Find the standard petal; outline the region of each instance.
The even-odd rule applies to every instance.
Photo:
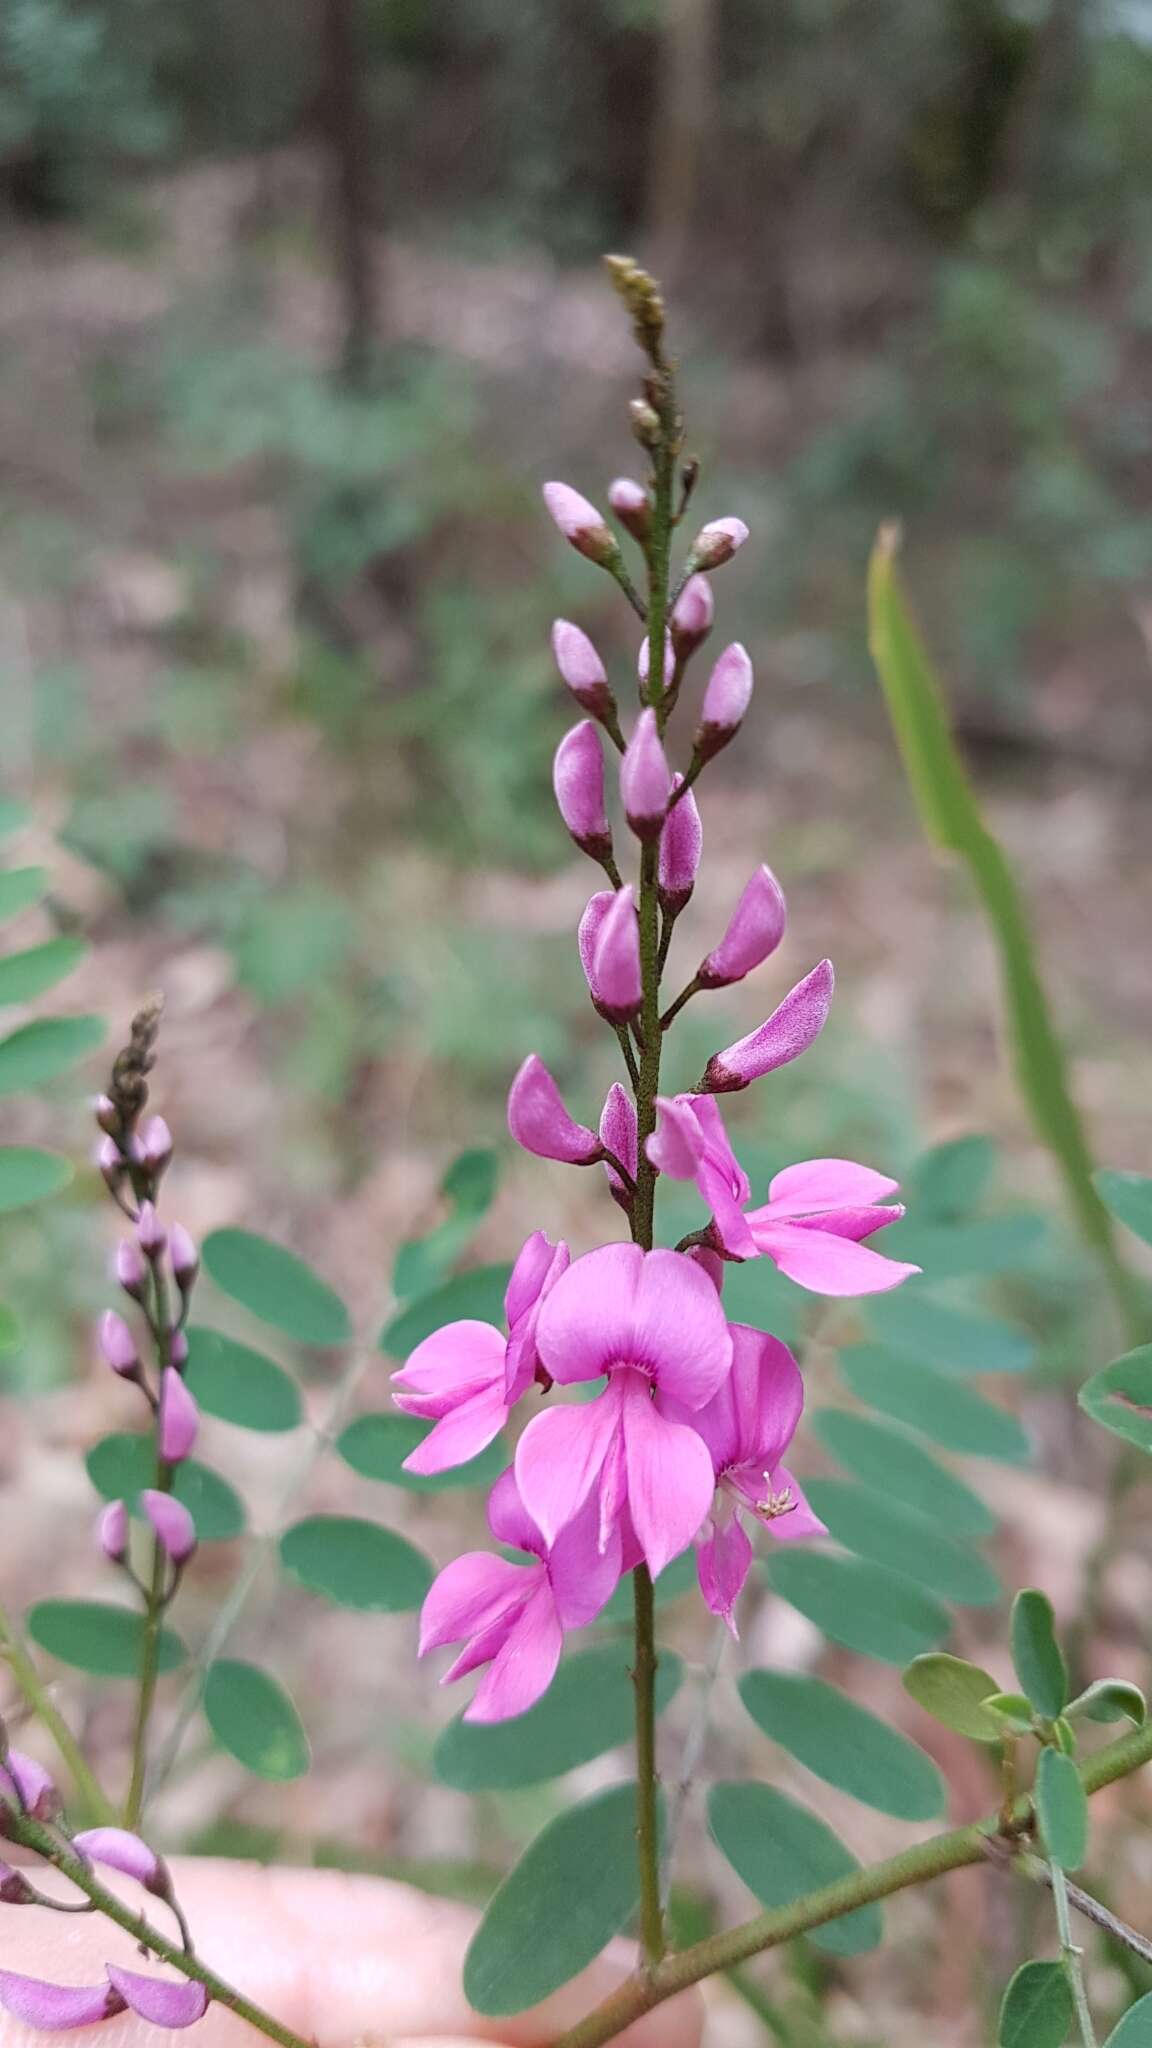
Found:
[[[833,1297],[851,1297],[889,1290],[920,1271],[919,1267],[889,1259],[849,1239],[793,1223],[752,1224],[758,1246],[787,1277],[811,1291]]]
[[[591,1402],[577,1406],[556,1406],[533,1418],[521,1437],[516,1451],[515,1475],[526,1511],[538,1525],[547,1544],[552,1545],[563,1528],[576,1517],[598,1479],[620,1422],[619,1393],[611,1386]]]
[[[555,1284],[543,1305],[537,1330],[537,1347],[547,1371],[561,1384],[597,1378],[615,1363],[628,1360],[635,1322],[634,1302],[645,1260],[645,1253],[634,1244],[611,1244],[590,1252],[574,1262]]]
[[[770,1183],[767,1193],[776,1215],[790,1217],[834,1208],[872,1205],[897,1192],[898,1182],[873,1170],[845,1159],[824,1158],[799,1162],[779,1172]]]
[[[719,1297],[708,1275],[680,1253],[658,1249],[644,1256],[634,1305],[631,1349],[616,1352],[618,1362],[634,1364],[647,1372],[655,1384],[689,1409],[696,1409],[709,1399],[726,1375],[731,1364],[731,1341]]]
[[[97,2024],[124,2007],[124,2002],[106,1982],[94,1987],[72,1987],[60,1986],[0,1968],[0,2006],[14,2018],[36,2031],[68,2031]]]
[[[403,1462],[403,1469],[424,1476],[430,1476],[468,1462],[496,1439],[507,1417],[502,1374],[500,1382],[477,1393],[437,1421],[432,1431]]]
[[[420,1657],[445,1644],[459,1641],[488,1629],[524,1597],[523,1568],[484,1551],[461,1555],[442,1570],[427,1593],[421,1613],[419,1648]]]
[[[804,1384],[798,1364],[786,1345],[771,1334],[742,1325],[732,1325],[734,1363],[732,1376],[738,1420],[739,1462],[752,1460],[763,1467],[774,1465],[790,1445],[804,1409]]]
[[[550,1587],[543,1582],[529,1600],[481,1683],[463,1717],[467,1722],[492,1723],[522,1714],[544,1694],[551,1682],[559,1662],[563,1644],[563,1633]]]
[[[208,2004],[208,1995],[204,1986],[194,1981],[153,1978],[109,1963],[106,1974],[114,1990],[136,2014],[149,2023],[164,2029],[181,2029],[195,2024],[203,2016]]]
[[[655,1575],[689,1546],[708,1513],[715,1488],[712,1461],[707,1446],[693,1428],[662,1416],[642,1386],[629,1396],[624,1413],[629,1513],[650,1570]]]
[[[734,1515],[726,1521],[711,1520],[707,1536],[698,1549],[697,1570],[701,1594],[711,1611],[724,1619],[735,1639],[739,1635],[734,1616],[735,1604],[744,1585],[753,1560],[753,1546],[738,1517]]]

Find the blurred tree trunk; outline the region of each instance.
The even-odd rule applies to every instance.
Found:
[[[322,102],[332,188],[332,210],[338,258],[343,332],[338,375],[350,389],[363,389],[370,379],[373,359],[381,338],[381,295],[374,262],[374,186],[370,126],[363,88],[365,66],[358,23],[358,0],[321,0],[325,72]]]
[[[647,240],[655,273],[669,289],[683,281],[691,254],[706,139],[715,117],[717,73],[717,0],[663,0],[663,17],[659,32],[646,208]]]

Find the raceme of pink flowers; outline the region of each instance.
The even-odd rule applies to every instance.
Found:
[[[617,1081],[587,1122],[536,1053],[524,1059],[508,1094],[508,1130],[526,1153],[572,1166],[601,1166],[615,1205],[633,1223],[644,1174],[695,1184],[709,1221],[674,1250],[610,1241],[577,1256],[536,1229],[521,1248],[505,1297],[505,1328],[466,1319],[429,1335],[394,1376],[397,1405],[433,1426],[406,1466],[427,1475],[467,1462],[497,1439],[525,1399],[530,1404],[510,1465],[491,1492],[488,1520],[495,1541],[522,1558],[477,1551],[458,1558],[438,1575],[422,1610],[420,1654],[458,1646],[443,1683],[483,1673],[464,1718],[488,1723],[524,1713],[551,1684],[567,1634],[596,1620],[623,1575],[643,1563],[654,1576],[694,1546],[702,1598],[732,1629],[758,1535],[770,1542],[816,1541],[827,1534],[785,1461],[802,1418],[804,1388],[797,1360],[775,1335],[727,1320],[722,1295],[724,1264],[764,1258],[813,1295],[856,1298],[897,1286],[917,1270],[868,1242],[903,1215],[892,1178],[844,1158],[817,1158],[787,1166],[755,1194],[728,1135],[718,1098],[783,1069],[806,1052],[825,1026],[834,990],[831,962],[821,961],[778,999],[760,1026],[712,1054],[694,1092],[660,1095],[639,1143],[637,1074],[650,1024],[640,923],[642,894],[617,871],[615,850],[638,840],[661,920],[661,965],[698,879],[704,836],[694,785],[705,765],[738,733],[754,694],[753,664],[742,645],[728,645],[714,662],[695,717],[690,764],[678,772],[666,751],[667,711],[714,620],[711,576],[747,538],[742,521],[721,518],[699,532],[668,625],[661,711],[650,687],[646,645],[639,662],[639,712],[628,729],[597,650],[579,626],[557,621],[552,646],[563,681],[586,715],[559,743],[553,772],[558,809],[573,842],[606,872],[580,918],[575,949],[594,1009],[614,1030],[629,1059],[633,1092]],[[745,980],[783,947],[788,926],[784,893],[770,867],[757,867],[660,1029],[670,1029],[683,1003]],[[617,573],[619,545],[598,509],[568,486],[546,487],[550,515],[576,550]],[[625,532],[644,544],[651,511],[643,487],[621,477],[607,496]],[[104,1350],[119,1371],[130,1362],[121,1333],[108,1332]],[[613,810],[629,830],[614,841]]]

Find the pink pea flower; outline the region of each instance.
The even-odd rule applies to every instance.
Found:
[[[750,658],[741,643],[732,643],[721,653],[713,667],[705,690],[700,719],[694,738],[694,752],[704,760],[710,760],[735,737],[747,712],[754,686],[754,674]]]
[[[771,956],[782,940],[787,922],[786,904],[782,889],[769,868],[762,864],[747,883],[720,943],[706,957],[697,971],[697,978],[703,988],[714,989],[736,983]]]
[[[98,1326],[98,1341],[101,1354],[106,1364],[120,1376],[130,1379],[139,1375],[140,1363],[132,1331],[122,1317],[114,1311],[104,1311]]]
[[[403,1412],[436,1422],[431,1434],[404,1460],[404,1469],[427,1476],[469,1461],[495,1439],[506,1422],[509,1410],[533,1382],[539,1363],[536,1336],[542,1302],[568,1267],[571,1254],[563,1241],[554,1245],[542,1230],[527,1238],[514,1266],[505,1297],[508,1337],[490,1323],[468,1318],[442,1327],[417,1345],[402,1368],[392,1376],[396,1404]]]
[[[632,1100],[618,1081],[610,1087],[601,1115],[599,1129],[602,1143],[635,1179],[638,1160],[638,1137],[636,1111]],[[606,1161],[605,1167],[612,1196],[626,1211],[631,1208],[631,1196],[623,1181],[610,1163]]]
[[[5,1761],[7,1779],[14,1789],[20,1809],[31,1819],[43,1822],[52,1821],[59,1812],[62,1802],[57,1788],[49,1773],[39,1761],[16,1749],[9,1749]]]
[[[690,560],[693,571],[710,570],[725,564],[746,541],[750,532],[745,522],[734,516],[727,516],[707,523],[699,532],[690,550]]]
[[[690,1422],[707,1445],[712,1458],[717,1492],[706,1528],[698,1543],[697,1565],[700,1588],[707,1605],[738,1635],[733,1610],[752,1563],[753,1548],[741,1517],[750,1516],[779,1542],[807,1541],[827,1533],[782,1460],[794,1436],[803,1409],[804,1393],[800,1370],[787,1346],[771,1335],[743,1325],[730,1325],[733,1348],[732,1370],[707,1406],[691,1415]]]
[[[647,537],[651,523],[651,505],[648,493],[636,480],[624,476],[614,480],[608,490],[608,501],[614,513],[628,532],[638,541],[643,542]]]
[[[788,993],[768,1019],[753,1032],[711,1057],[699,1087],[701,1092],[715,1094],[740,1091],[756,1080],[797,1058],[810,1047],[826,1023],[835,984],[831,962],[825,959]]]
[[[670,632],[675,652],[680,659],[687,659],[700,645],[711,630],[714,618],[714,597],[711,585],[706,575],[696,573],[688,579],[673,609],[670,621]]]
[[[622,1558],[620,1530],[613,1529],[605,1546],[598,1545],[595,1506],[591,1503],[549,1544],[523,1502],[511,1469],[498,1480],[489,1501],[488,1520],[496,1540],[529,1554],[535,1561],[526,1567],[487,1553],[469,1553],[453,1561],[437,1577],[425,1601],[421,1617],[419,1655],[450,1643],[467,1642],[441,1683],[451,1683],[486,1664],[490,1666],[463,1718],[470,1722],[496,1722],[523,1713],[545,1693],[559,1664],[565,1630],[587,1624],[604,1608],[620,1577]]]
[[[612,853],[612,838],[605,807],[602,745],[596,723],[588,718],[573,727],[560,742],[554,758],[553,787],[561,817],[575,844],[592,858],[605,859]]]
[[[537,1156],[577,1165],[595,1164],[602,1154],[596,1133],[574,1121],[568,1114],[556,1082],[537,1054],[529,1054],[514,1078],[508,1097],[507,1120],[511,1136],[525,1150]]]
[[[147,1976],[108,1963],[106,1973],[112,1990],[136,2015],[152,2025],[164,2029],[181,2029],[194,2025],[203,2017],[208,2005],[207,1988],[196,1981],[184,1979],[174,1980]]]
[[[555,660],[563,681],[581,707],[599,721],[614,717],[616,710],[615,697],[608,683],[603,663],[591,640],[579,627],[569,621],[556,620],[552,630],[552,647]]]
[[[174,1565],[181,1566],[189,1560],[197,1547],[195,1524],[187,1507],[171,1495],[155,1489],[143,1489],[140,1496],[141,1507],[164,1553]]]
[[[125,2010],[126,2001],[108,1981],[93,1987],[60,1986],[7,1970],[0,1970],[0,2005],[12,2018],[38,2032],[62,2032],[91,2026]]]
[[[189,1456],[195,1444],[199,1429],[199,1411],[194,1398],[185,1384],[178,1370],[170,1366],[163,1371],[160,1400],[159,1449],[162,1460],[169,1464],[179,1463]]]
[[[561,534],[574,549],[601,566],[618,559],[619,551],[616,540],[596,507],[568,484],[553,481],[541,487],[546,507]]]
[[[642,839],[659,838],[667,811],[672,787],[671,773],[657,729],[656,712],[648,707],[641,713],[620,765],[620,791],[624,810],[631,829]]]
[[[809,1160],[785,1169],[770,1182],[766,1204],[749,1209],[750,1184],[731,1147],[718,1104],[710,1096],[690,1095],[657,1099],[662,1119],[648,1146],[650,1161],[674,1179],[693,1180],[712,1213],[711,1234],[717,1250],[738,1261],[766,1255],[791,1280],[813,1292],[842,1298],[889,1290],[919,1271],[918,1267],[887,1258],[859,1241],[904,1216],[904,1207],[887,1203],[899,1184],[871,1169],[842,1159]]]
[[[129,1545],[129,1531],[127,1506],[123,1499],[116,1499],[108,1503],[101,1511],[96,1524],[95,1534],[98,1546],[107,1560],[115,1564],[123,1563],[127,1557]]]
[[[707,1449],[693,1428],[662,1413],[662,1397],[670,1396],[687,1412],[710,1399],[730,1367],[731,1343],[718,1295],[708,1275],[682,1256],[664,1249],[646,1253],[633,1244],[611,1244],[588,1254],[569,1267],[543,1304],[537,1334],[541,1361],[554,1380],[567,1384],[608,1376],[607,1389],[586,1405],[553,1407],[532,1419],[518,1444],[515,1469],[524,1504],[550,1543],[577,1517],[590,1497],[597,1502],[599,1547],[608,1549],[626,1506],[642,1553],[655,1574],[690,1543],[708,1510],[713,1487]]]
[[[72,1845],[83,1857],[131,1877],[157,1896],[168,1898],[172,1883],[162,1859],[134,1833],[116,1826],[103,1826],[84,1831],[73,1837]]]
[[[660,837],[658,864],[658,888],[661,907],[669,916],[678,916],[691,898],[701,857],[703,837],[701,817],[693,793],[690,788],[669,810]],[[683,778],[678,774],[673,777],[673,791],[681,786]]]
[[[612,1024],[625,1024],[638,1014],[643,1002],[642,972],[638,923],[632,884],[612,892],[597,919],[588,971],[589,982],[597,1008]]]

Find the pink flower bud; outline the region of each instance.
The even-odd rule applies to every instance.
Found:
[[[113,1311],[107,1311],[101,1316],[98,1328],[98,1342],[103,1359],[112,1370],[124,1377],[133,1378],[139,1375],[140,1363],[131,1329],[122,1317]]]
[[[126,1170],[125,1164],[118,1146],[112,1137],[106,1135],[95,1148],[95,1163],[109,1189],[113,1192],[117,1190]]]
[[[198,1543],[194,1523],[188,1508],[171,1495],[154,1489],[143,1489],[140,1495],[140,1504],[163,1550],[174,1564],[181,1565],[190,1558]]]
[[[132,1298],[141,1301],[146,1291],[148,1275],[147,1266],[137,1243],[132,1240],[122,1240],[117,1248],[114,1263],[115,1278],[122,1289]]]
[[[173,1274],[182,1293],[188,1292],[196,1279],[199,1269],[199,1252],[196,1243],[184,1226],[177,1222],[172,1225],[169,1235],[169,1253]]]
[[[589,900],[579,922],[577,940],[581,963],[593,1002],[598,1006],[597,993],[593,978],[593,964],[596,944],[603,920],[614,898],[613,890],[604,890],[594,894]]]
[[[666,814],[672,785],[669,767],[658,733],[655,711],[649,708],[641,712],[620,766],[620,790],[627,820],[633,831],[642,839],[656,838],[660,833]]]
[[[561,816],[576,845],[591,857],[602,860],[611,855],[612,839],[604,803],[604,767],[602,747],[596,724],[590,718],[573,727],[561,741],[554,757],[553,786]]]
[[[722,1294],[724,1270],[724,1260],[709,1247],[700,1245],[689,1246],[684,1255],[690,1258],[704,1270],[712,1281],[718,1294]]]
[[[17,1750],[9,1750],[5,1761],[6,1771],[15,1788],[21,1809],[31,1819],[43,1822],[52,1821],[59,1812],[62,1804],[59,1793],[48,1771],[36,1760]]]
[[[164,1118],[155,1114],[146,1122],[140,1133],[139,1148],[139,1160],[155,1179],[159,1178],[170,1162],[173,1150],[172,1134]]]
[[[202,2018],[207,2008],[209,1994],[203,1985],[193,1980],[174,1980],[142,1975],[108,1963],[106,1969],[111,1991],[121,2002],[121,2009],[126,2006],[147,2023],[161,2029],[180,2029],[194,2025]]]
[[[168,1348],[169,1362],[176,1369],[181,1369],[186,1365],[189,1354],[189,1346],[187,1336],[181,1328],[170,1333]]]
[[[716,989],[739,981],[771,955],[780,943],[786,927],[787,914],[784,895],[775,877],[766,865],[761,865],[748,882],[719,945],[708,954],[696,974],[703,989]]]
[[[668,916],[678,916],[691,898],[702,852],[702,824],[693,793],[690,788],[669,810],[661,834],[659,851],[658,882],[660,905]],[[673,790],[679,788],[683,778],[677,774],[673,779]]]
[[[37,2032],[62,2032],[93,2026],[125,2009],[125,2001],[109,1982],[91,1987],[61,1986],[0,1968],[0,2006],[14,2019]]]
[[[641,643],[638,653],[637,670],[640,683],[642,696],[646,695],[650,661],[650,642],[646,637]],[[663,676],[663,685],[666,689],[671,683],[675,669],[675,656],[671,638],[666,634],[664,649]]]
[[[592,642],[580,628],[566,620],[556,620],[552,630],[553,654],[562,679],[581,707],[599,721],[615,718],[616,701],[608,682],[603,664]]]
[[[543,485],[543,496],[547,509],[563,537],[580,553],[601,566],[619,561],[619,546],[602,516],[589,501],[567,484],[553,481]]]
[[[694,750],[705,760],[712,758],[735,736],[747,711],[752,694],[754,678],[750,659],[742,644],[733,643],[723,651],[713,668],[705,691],[700,722],[694,737]]]
[[[625,1024],[637,1015],[642,1005],[642,982],[639,933],[632,886],[628,885],[613,894],[599,922],[591,955],[591,986],[598,1009],[612,1024]]]
[[[637,541],[642,542],[647,538],[651,523],[651,506],[647,491],[633,479],[622,477],[613,481],[608,492],[608,499],[614,513],[624,527]]]
[[[714,599],[711,584],[704,574],[696,574],[689,577],[673,609],[670,622],[670,636],[677,656],[685,661],[702,643],[712,628],[714,616]]]
[[[171,1888],[169,1876],[161,1858],[136,1835],[120,1827],[106,1826],[83,1831],[72,1838],[72,1847],[89,1861],[101,1864],[133,1879],[157,1896],[168,1897]]]
[[[617,1082],[610,1087],[601,1115],[599,1129],[603,1146],[614,1155],[635,1179],[637,1165],[637,1122],[634,1104],[621,1084]],[[606,1163],[610,1192],[619,1205],[627,1211],[631,1206],[631,1198],[624,1184],[610,1163]]]
[[[595,1163],[601,1156],[600,1140],[592,1130],[576,1123],[569,1115],[554,1079],[537,1055],[530,1053],[517,1072],[509,1094],[507,1111],[508,1127],[513,1139],[527,1151],[541,1157],[582,1165]]]
[[[102,1510],[96,1522],[96,1540],[105,1557],[114,1564],[120,1564],[126,1559],[128,1552],[129,1527],[127,1505],[122,1499],[109,1502]]]
[[[107,1094],[100,1094],[93,1101],[93,1113],[98,1127],[115,1141],[121,1127],[121,1119],[115,1105]]]
[[[189,1456],[196,1441],[199,1424],[199,1412],[195,1401],[177,1370],[167,1366],[162,1375],[160,1410],[159,1452],[163,1462],[170,1465],[180,1462]]]
[[[141,1206],[137,1223],[137,1238],[141,1249],[149,1260],[154,1260],[161,1256],[167,1245],[167,1233],[161,1223],[154,1206],[150,1201],[145,1201]]]
[[[834,977],[831,961],[824,960],[790,991],[772,1015],[758,1029],[712,1057],[696,1092],[713,1094],[739,1091],[760,1077],[794,1060],[814,1042],[826,1022],[833,993]]]
[[[36,1894],[23,1874],[0,1860],[0,1903],[23,1905],[36,1903]]]
[[[692,546],[689,558],[693,572],[712,570],[726,563],[747,540],[749,532],[747,525],[739,518],[730,516],[709,522],[701,529]]]

